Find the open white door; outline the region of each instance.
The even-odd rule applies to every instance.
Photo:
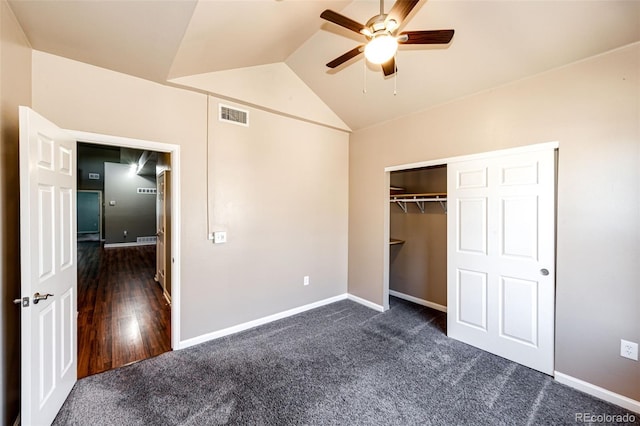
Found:
[[[76,141],[69,135],[27,107],[20,107],[20,198],[21,220],[21,293],[22,297],[21,332],[21,375],[22,379],[21,402],[21,423],[27,425],[43,425],[51,423],[77,380],[77,317],[76,186]]]
[[[448,164],[448,311],[447,332],[451,337],[547,374],[553,375],[554,357],[555,254],[555,156],[553,148],[540,151],[512,154]]]
[[[155,278],[159,283],[167,300],[171,301],[170,286],[170,277],[169,270],[170,264],[167,260],[167,247],[168,235],[167,230],[170,219],[167,214],[167,190],[170,171],[164,170],[156,176],[157,184],[157,194],[156,217],[157,222],[156,243],[156,274]]]

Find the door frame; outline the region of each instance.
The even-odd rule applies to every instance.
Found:
[[[180,145],[152,141],[71,130],[64,130],[71,134],[77,141],[101,145],[122,147],[170,153],[171,183],[171,241],[170,256],[172,263],[171,275],[172,289],[171,318],[171,349],[180,349],[180,291],[181,287],[180,278],[181,263],[180,244],[180,171]]]
[[[455,162],[473,160],[486,159],[504,155],[519,154],[544,150],[559,149],[559,141],[553,141],[517,147],[490,151],[479,153],[418,162],[385,167],[385,188],[386,194],[384,207],[383,274],[382,298],[384,311],[389,310],[389,300],[390,250],[388,242],[390,238],[390,210],[391,204],[388,197],[390,185],[390,178],[391,172],[408,170],[432,166],[440,166]],[[447,231],[447,240],[449,245],[451,237]],[[554,263],[557,255],[554,252]],[[447,280],[447,287],[451,284]],[[557,210],[557,200],[556,202],[556,212]]]

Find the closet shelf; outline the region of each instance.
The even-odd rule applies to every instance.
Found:
[[[390,245],[404,244],[405,242],[406,241],[402,240],[391,238],[389,242]]]
[[[425,202],[439,202],[445,213],[447,212],[446,204],[447,198],[447,193],[416,193],[412,194],[392,194],[390,197],[390,202],[395,203],[407,214],[407,203],[415,203],[423,214],[425,210]]]

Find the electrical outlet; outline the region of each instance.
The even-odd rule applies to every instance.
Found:
[[[310,281],[310,280],[309,276],[304,276],[303,281],[303,285],[305,286],[309,285]]]
[[[621,338],[621,342],[620,355],[623,357],[638,361],[638,344],[634,342],[627,341]]]

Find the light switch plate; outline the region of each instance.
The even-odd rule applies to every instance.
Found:
[[[219,244],[226,243],[227,240],[226,231],[216,231],[218,232],[214,232],[214,244]]]

